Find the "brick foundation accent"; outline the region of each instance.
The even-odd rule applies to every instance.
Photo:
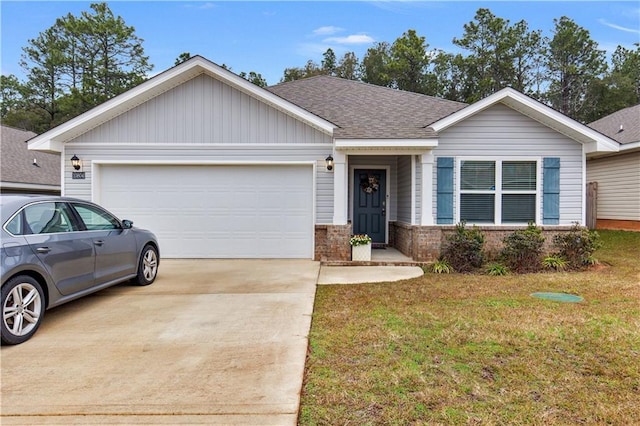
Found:
[[[315,225],[315,251],[314,260],[319,261],[351,261],[351,248],[349,241],[352,230],[351,224],[345,225]]]
[[[597,219],[596,225],[596,229],[621,230],[640,231],[640,221],[628,220],[599,219]]]
[[[447,237],[455,232],[455,226],[416,226],[392,222],[389,227],[389,242],[391,246],[418,262],[428,262],[437,260],[442,246],[445,244]],[[491,226],[479,227],[485,235],[485,249],[489,257],[494,256],[501,250],[503,239],[518,229],[526,229],[524,226],[503,227]],[[545,250],[550,251],[555,235],[569,231],[571,226],[564,226],[560,227],[542,227],[545,243]]]

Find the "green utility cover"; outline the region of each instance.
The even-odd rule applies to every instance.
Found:
[[[566,302],[573,303],[582,302],[584,299],[580,296],[565,293],[543,292],[539,292],[537,293],[532,293],[531,296],[538,298],[543,299],[561,302]]]

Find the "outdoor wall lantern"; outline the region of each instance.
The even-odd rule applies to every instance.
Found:
[[[81,166],[81,161],[74,153],[74,156],[70,158],[72,166],[76,170],[80,170]]]
[[[326,167],[328,171],[331,171],[333,168],[333,162],[334,160],[332,156],[330,154],[326,159]]]

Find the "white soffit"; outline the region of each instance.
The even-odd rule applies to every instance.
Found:
[[[438,139],[335,139],[335,149],[341,151],[393,151],[424,152],[438,146]]]

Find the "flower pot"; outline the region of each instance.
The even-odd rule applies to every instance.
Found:
[[[371,261],[371,244],[352,246],[352,261]]]

